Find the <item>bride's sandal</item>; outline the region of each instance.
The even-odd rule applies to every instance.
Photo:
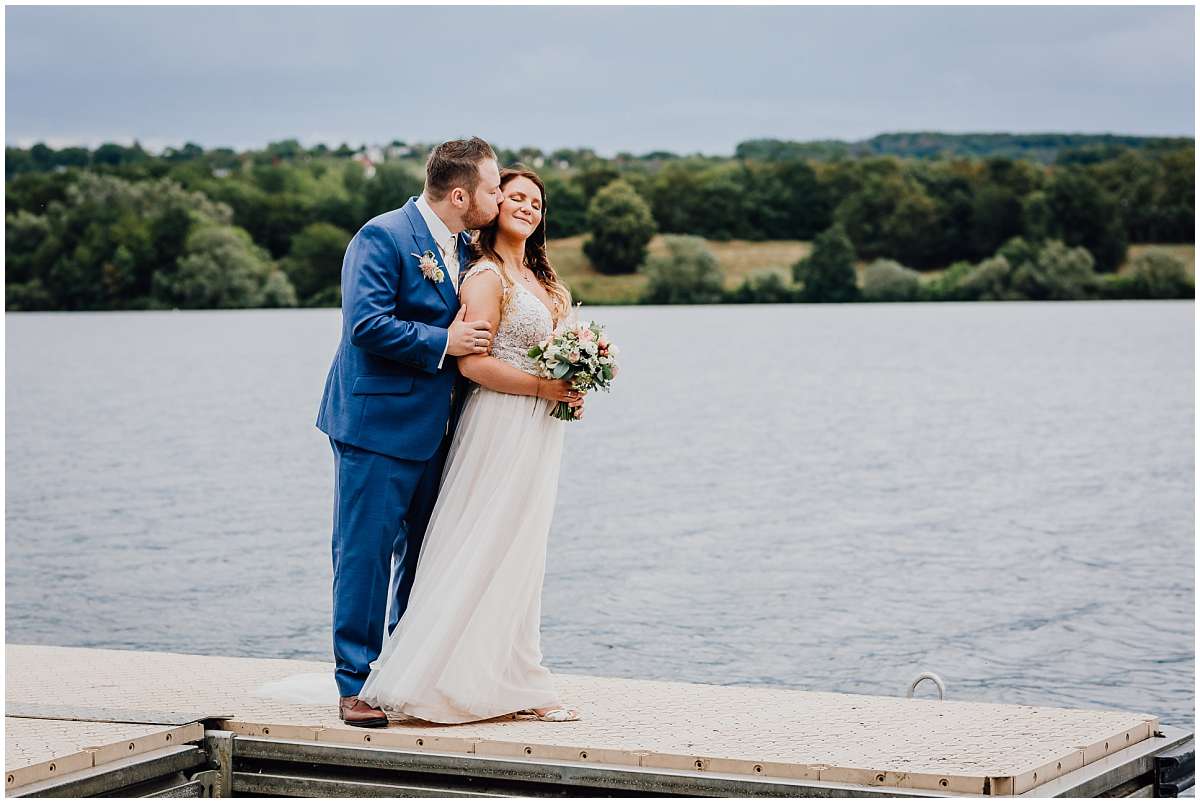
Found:
[[[577,721],[581,719],[577,710],[563,707],[559,707],[547,710],[545,714],[538,715],[535,710],[527,709],[516,712],[513,717],[519,720],[533,720],[547,722],[560,722]]]

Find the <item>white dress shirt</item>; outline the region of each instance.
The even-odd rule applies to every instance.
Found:
[[[427,226],[438,248],[450,280],[457,293],[458,286],[460,265],[458,255],[458,238],[430,206],[426,197],[423,192],[416,201],[416,206]],[[437,368],[441,368],[448,350],[449,340],[449,335]]]

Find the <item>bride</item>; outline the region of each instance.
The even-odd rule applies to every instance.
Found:
[[[474,383],[465,401],[450,447],[439,493],[423,542],[408,606],[392,633],[388,635],[357,698],[373,706],[437,723],[463,723],[507,715],[559,722],[579,719],[578,711],[562,704],[549,671],[543,666],[540,645],[541,602],[548,536],[556,498],[565,423],[549,415],[553,403],[567,400],[582,418],[582,397],[567,381],[539,378],[526,352],[549,335],[571,312],[570,296],[549,262],[545,244],[545,186],[533,171],[506,168],[501,174],[502,201],[496,221],[480,232],[474,244],[474,262],[460,282],[460,301],[474,319],[487,319],[496,333],[490,353],[459,357],[460,374]]]

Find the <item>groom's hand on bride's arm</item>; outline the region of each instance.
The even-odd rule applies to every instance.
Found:
[[[490,323],[486,320],[466,320],[467,307],[464,303],[459,310],[448,330],[447,353],[452,356],[459,357],[474,354],[486,354],[490,347],[492,335]]]

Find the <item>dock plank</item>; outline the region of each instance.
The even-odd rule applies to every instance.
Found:
[[[338,718],[334,699],[327,705],[301,705],[253,697],[256,687],[301,672],[333,672],[331,663],[9,644],[6,648],[6,702],[11,706],[59,705],[182,714],[199,711],[221,712],[221,727],[238,733],[382,747],[532,758],[582,760],[608,764],[827,781],[974,794],[1018,794],[1154,735],[1159,719],[1144,713],[802,691],[778,688],[722,686],[556,674],[562,698],[582,712],[583,721],[567,723],[501,720],[444,727],[410,720],[393,722],[389,728],[369,730],[346,727]]]
[[[194,741],[203,738],[203,726],[199,723],[167,727],[163,725],[15,717],[5,716],[5,745],[6,789],[46,780],[166,747]]]

